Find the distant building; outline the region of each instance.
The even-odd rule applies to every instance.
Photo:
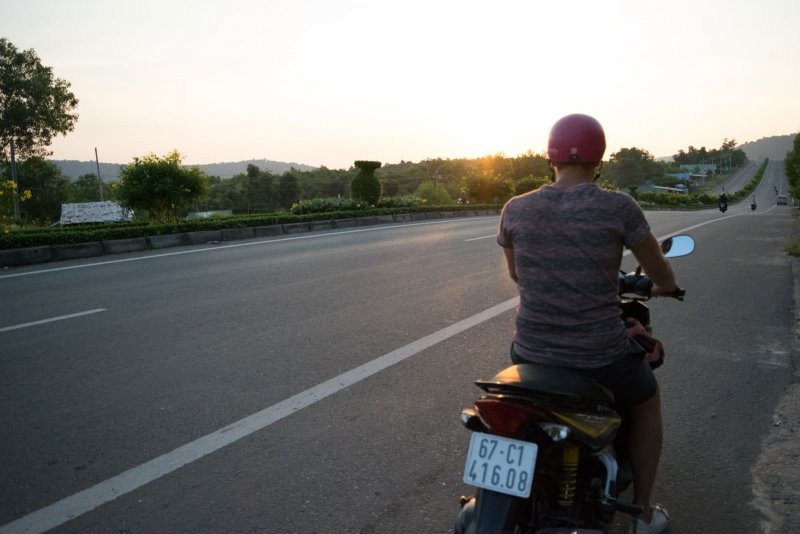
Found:
[[[707,175],[710,170],[711,174],[717,174],[717,164],[681,164],[680,168],[693,174],[700,175]]]
[[[679,180],[683,181],[687,181],[691,180],[692,172],[686,172],[682,173],[672,173],[668,174],[668,176],[673,177]]]

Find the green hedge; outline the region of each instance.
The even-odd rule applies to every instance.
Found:
[[[468,205],[464,206],[410,206],[391,208],[377,208],[343,211],[325,211],[299,214],[283,213],[259,214],[202,220],[185,221],[174,224],[152,225],[136,223],[120,223],[97,225],[63,226],[44,229],[14,230],[0,235],[0,249],[11,249],[47,245],[72,244],[108,240],[133,238],[189,232],[253,227],[383,215],[390,215],[415,212],[456,211],[469,211],[489,209],[500,209],[500,205]]]

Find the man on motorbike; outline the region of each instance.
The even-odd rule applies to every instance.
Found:
[[[634,503],[644,508],[641,516],[632,522],[637,532],[662,532],[670,525],[665,509],[649,503],[661,452],[662,428],[659,389],[651,368],[643,359],[643,350],[628,337],[620,312],[618,296],[619,284],[618,276],[624,248],[629,248],[654,283],[652,295],[669,294],[678,288],[672,270],[636,201],[626,194],[601,189],[596,183],[606,146],[604,131],[598,121],[588,115],[574,114],[558,120],[550,132],[548,154],[556,181],[532,192],[512,198],[503,208],[497,240],[503,249],[511,279],[518,283],[520,300],[511,355],[513,363],[533,362],[577,369],[593,378],[614,392],[616,401],[630,410],[630,460],[634,478]]]

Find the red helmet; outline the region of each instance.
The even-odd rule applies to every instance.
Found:
[[[599,163],[602,159],[606,146],[603,128],[597,120],[590,116],[582,114],[573,114],[564,117],[557,121],[551,129],[548,144],[548,155],[551,162],[555,164],[562,163]]]

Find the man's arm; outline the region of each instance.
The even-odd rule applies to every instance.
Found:
[[[634,247],[631,250],[646,274],[653,282],[652,294],[656,296],[660,294],[670,293],[679,288],[668,260],[664,256],[659,243],[655,236],[651,233],[641,244]]]
[[[505,256],[509,274],[512,280],[516,283],[518,283],[518,278],[517,276],[515,262],[513,249],[511,248],[502,247]]]

